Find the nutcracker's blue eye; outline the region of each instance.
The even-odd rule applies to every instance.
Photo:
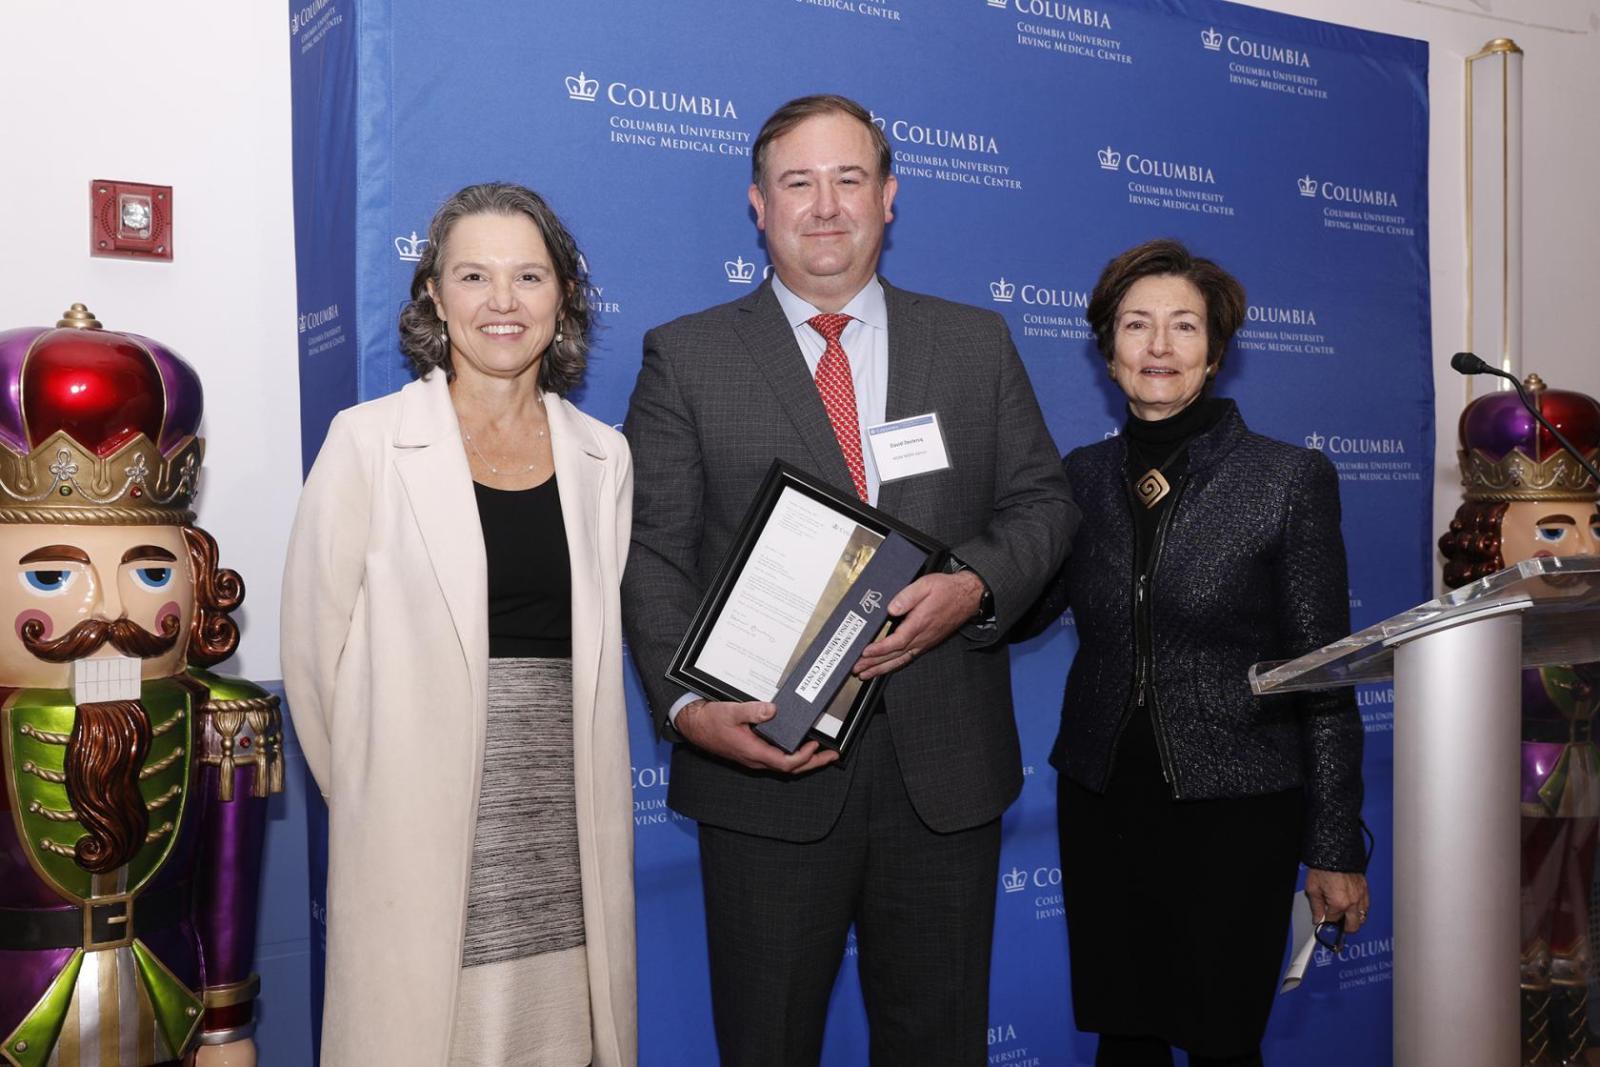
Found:
[[[1564,526],[1552,526],[1539,526],[1536,531],[1536,536],[1539,540],[1552,544],[1561,542],[1569,530]]]
[[[18,576],[24,588],[36,593],[51,595],[63,592],[70,588],[76,576],[74,571],[66,569],[39,569],[21,571]]]
[[[172,579],[173,571],[171,567],[158,567],[152,566],[135,568],[133,573],[136,579],[140,584],[149,589],[160,589],[169,585]]]

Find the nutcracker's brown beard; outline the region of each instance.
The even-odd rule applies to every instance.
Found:
[[[79,704],[65,755],[66,790],[70,802],[87,834],[74,846],[78,865],[95,874],[107,873],[130,861],[144,843],[150,818],[139,788],[139,776],[151,742],[151,725],[147,711],[139,701],[112,701]]]
[[[29,619],[20,627],[20,637],[25,648],[38,658],[55,664],[87,657],[108,643],[126,655],[142,658],[151,658],[171,650],[178,640],[180,624],[177,616],[169,615],[161,621],[162,630],[160,634],[153,633],[127,618],[108,620],[97,618],[84,619],[60,638],[46,639],[42,637],[44,624],[36,618]]]

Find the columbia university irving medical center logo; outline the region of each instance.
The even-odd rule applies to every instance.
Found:
[[[739,107],[733,98],[712,93],[698,85],[640,85],[624,79],[606,80],[582,69],[564,76],[561,85],[568,100],[579,105],[598,105],[605,111],[603,143],[635,149],[660,150],[736,159],[746,167],[753,133],[743,127]],[[702,76],[698,69],[686,72],[686,83]]]

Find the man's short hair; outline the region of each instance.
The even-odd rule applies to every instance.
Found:
[[[752,154],[752,181],[758,188],[762,185],[766,151],[771,143],[809,118],[829,114],[844,114],[859,121],[868,131],[876,148],[878,157],[878,180],[881,185],[892,172],[892,152],[884,131],[873,121],[871,113],[855,101],[838,94],[816,94],[793,99],[781,106],[765,121],[754,142]]]

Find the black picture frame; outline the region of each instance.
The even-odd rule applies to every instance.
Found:
[[[792,488],[883,538],[895,532],[927,555],[917,577],[943,568],[949,550],[937,540],[792,465],[775,459],[765,476],[666,671],[667,679],[710,700],[741,702],[762,699],[696,665],[706,643],[783,492]],[[835,737],[814,728],[806,736],[844,756],[892,676],[879,676],[861,684],[843,709],[843,694],[827,711],[844,711],[841,728]],[[843,596],[814,606],[813,615],[827,615]]]

